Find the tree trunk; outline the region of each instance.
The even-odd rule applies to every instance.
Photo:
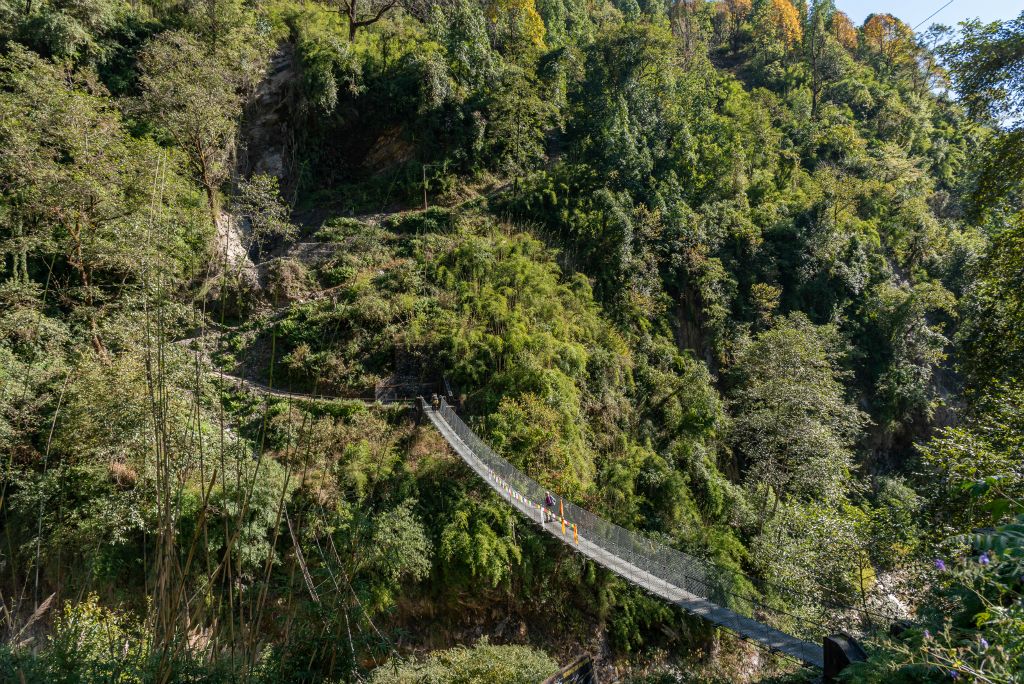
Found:
[[[206,195],[208,207],[212,224],[216,228],[218,224],[219,203],[217,196],[218,184],[211,170],[211,165],[205,147],[200,139],[193,137],[190,141],[192,164],[195,170],[198,171],[199,179]]]
[[[218,226],[219,216],[219,204],[217,198],[216,188],[208,183],[204,181],[204,189],[207,196],[208,207],[214,227]]]
[[[219,220],[219,204],[216,184],[210,176],[207,165],[204,158],[202,165],[202,183],[207,200],[211,221],[216,230]]]
[[[96,313],[95,301],[89,268],[85,265],[82,243],[82,227],[76,223],[73,228],[69,227],[69,233],[75,244],[74,252],[69,261],[79,274],[82,282],[86,297],[92,345],[100,358],[106,360],[108,356],[105,347],[100,336]]]
[[[21,283],[22,271],[21,261],[24,250],[22,241],[23,233],[23,226],[19,220],[12,231],[15,239],[12,254],[12,272],[9,280],[14,283]]]
[[[358,0],[348,0],[347,4],[348,24],[348,38],[350,43],[354,42],[358,27],[357,18],[357,12]]]

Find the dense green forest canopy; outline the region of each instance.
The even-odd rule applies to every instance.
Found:
[[[0,679],[24,682],[536,682],[585,651],[625,681],[806,681],[814,675],[657,600],[538,532],[500,501],[404,406],[367,401],[393,385],[451,386],[466,420],[503,456],[547,487],[620,525],[715,563],[733,609],[810,640],[841,629],[859,637],[871,657],[842,675],[854,682],[1021,681],[1024,648],[1024,19],[915,32],[885,8],[857,26],[829,0],[160,0],[32,0],[0,4],[0,618]]]

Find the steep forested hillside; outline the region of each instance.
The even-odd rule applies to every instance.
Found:
[[[0,680],[16,682],[535,682],[585,652],[618,681],[809,681],[816,675],[654,598],[538,531],[488,490],[408,404],[374,400],[450,390],[465,420],[503,456],[544,485],[612,521],[714,563],[732,609],[809,640],[840,630],[856,635],[871,656],[842,675],[851,682],[1019,681],[1024,671],[1024,193],[1024,19],[917,33],[882,7],[858,27],[829,0],[195,0],[45,0],[0,6],[0,600]]]

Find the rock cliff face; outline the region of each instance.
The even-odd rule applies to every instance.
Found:
[[[294,136],[292,126],[295,97],[295,80],[297,76],[294,47],[288,42],[280,44],[271,58],[266,74],[247,104],[238,140],[234,177],[236,182],[258,174],[273,175],[279,179],[284,199],[294,202]],[[263,279],[253,257],[248,224],[228,211],[220,212],[216,227],[216,239],[207,289],[214,299],[224,296],[222,275],[229,275],[235,288],[245,291],[251,297],[260,291]]]
[[[282,192],[286,200],[294,203],[295,183],[295,167],[294,163],[295,137],[291,122],[295,121],[296,85],[298,75],[293,44],[281,43],[273,55],[266,75],[247,105],[240,135],[240,142],[236,172],[238,177],[246,178],[254,174],[267,174],[275,176],[280,180]]]

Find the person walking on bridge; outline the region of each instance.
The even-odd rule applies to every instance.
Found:
[[[550,492],[551,491],[546,491],[545,494],[544,505],[546,510],[545,521],[549,522],[554,519],[553,512],[553,508],[555,504],[553,497]]]

